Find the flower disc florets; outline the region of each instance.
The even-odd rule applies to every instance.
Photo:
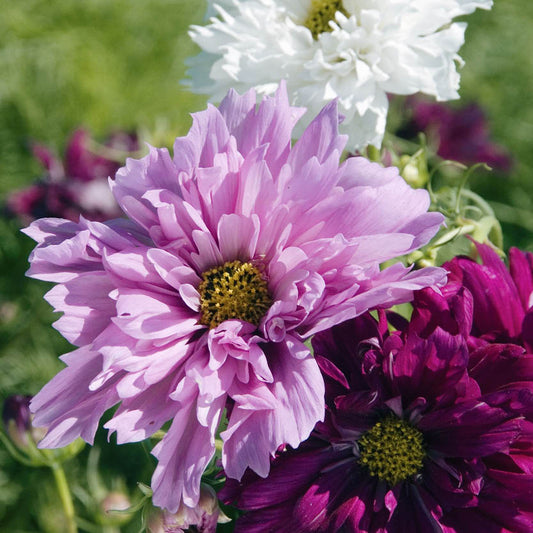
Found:
[[[332,28],[329,21],[335,21],[335,15],[338,11],[345,16],[349,16],[345,9],[344,10],[342,0],[312,0],[310,11],[303,25],[310,30],[314,39],[317,39],[320,33],[332,31]]]
[[[231,261],[202,273],[203,280],[198,289],[200,296],[201,317],[200,322],[211,329],[216,327],[226,320],[237,319],[246,321],[258,327],[261,319],[272,304],[272,300],[269,295],[267,284],[257,267],[248,262]]]
[[[407,422],[394,416],[388,416],[377,423],[359,438],[358,443],[360,455],[359,460],[360,464],[366,467],[371,475],[385,481],[392,486],[407,479],[421,470],[425,453],[423,434],[413,426]]]

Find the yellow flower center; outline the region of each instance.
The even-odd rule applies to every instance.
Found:
[[[394,486],[398,483],[419,472],[423,465],[423,460],[426,455],[424,442],[422,433],[407,422],[392,415],[378,422],[361,436],[358,442],[360,453],[359,463],[366,467],[371,475],[387,482],[390,486]]]
[[[320,33],[333,31],[329,24],[330,21],[335,20],[335,15],[337,10],[346,16],[349,16],[342,4],[342,0],[312,0],[311,5],[311,9],[303,25],[310,30],[315,40],[318,39]]]
[[[198,289],[201,300],[201,314],[200,323],[206,325],[211,329],[216,327],[225,320],[238,319],[249,322],[257,326],[261,319],[272,304],[272,300],[268,293],[267,283],[256,266],[248,262],[232,261],[202,273],[202,280]]]

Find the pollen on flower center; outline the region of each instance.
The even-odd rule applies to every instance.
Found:
[[[201,300],[201,314],[200,323],[206,325],[211,329],[216,327],[225,320],[238,319],[249,322],[257,326],[261,319],[272,304],[272,300],[268,293],[267,283],[256,266],[248,262],[237,261],[229,262],[202,273],[202,281],[198,288]]]
[[[312,0],[310,11],[303,25],[310,30],[315,40],[318,39],[318,35],[324,32],[328,32],[332,31],[329,22],[335,19],[335,15],[337,10],[346,16],[349,16],[342,4],[342,0]]]
[[[377,477],[393,486],[420,471],[422,467],[422,462],[426,454],[423,436],[421,432],[407,422],[394,416],[389,416],[376,423],[372,428],[364,433],[358,441],[360,452],[359,463],[366,467],[371,475]]]

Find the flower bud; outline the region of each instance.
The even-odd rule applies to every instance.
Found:
[[[424,150],[420,150],[412,156],[404,155],[400,157],[400,173],[407,183],[408,183],[415,188],[420,188],[425,186],[429,179],[429,174],[427,168],[426,154]]]
[[[36,445],[42,438],[46,431],[42,428],[34,428],[31,423],[32,417],[29,406],[32,397],[28,395],[14,395],[7,398],[4,403],[3,410],[3,421],[6,432],[13,443],[21,450],[27,450],[30,445],[31,438],[31,444]]]
[[[32,426],[33,415],[30,410],[32,396],[24,395],[15,395],[7,398],[4,403],[3,410],[3,422],[8,439],[5,440],[5,444],[14,458],[28,465],[37,467],[46,466],[52,467],[74,457],[84,448],[85,444],[83,440],[79,438],[62,448],[50,449],[38,449],[37,445],[42,440],[46,433],[46,428]]]
[[[148,519],[147,530],[150,533],[184,533],[190,531],[189,529],[194,527],[193,531],[200,533],[215,533],[217,528],[217,523],[227,523],[230,519],[219,509],[218,500],[215,491],[208,485],[202,484],[200,490],[200,498],[197,506],[193,508],[186,506],[182,503],[176,513],[170,513],[164,510],[158,509],[154,511]]]
[[[99,506],[100,515],[99,522],[104,525],[119,526],[128,522],[132,517],[132,513],[127,512],[131,505],[131,503],[127,495],[122,492],[114,490],[116,491],[109,492],[101,502]]]

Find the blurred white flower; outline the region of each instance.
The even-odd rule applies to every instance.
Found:
[[[384,134],[388,107],[387,94],[412,94],[420,91],[441,100],[458,99],[459,75],[455,67],[462,62],[457,53],[464,41],[465,23],[451,23],[454,17],[473,12],[476,8],[491,9],[492,0],[208,0],[207,15],[211,17],[205,26],[191,26],[190,36],[202,49],[199,55],[189,60],[189,85],[193,91],[210,95],[212,101],[220,101],[231,87],[241,92],[253,86],[259,94],[273,94],[280,79],[286,79],[293,105],[307,106],[309,121],[331,99],[338,98],[341,113],[346,117],[340,131],[349,135],[348,149],[362,148],[368,144],[380,146]],[[299,135],[307,124],[304,117],[295,133]]]

